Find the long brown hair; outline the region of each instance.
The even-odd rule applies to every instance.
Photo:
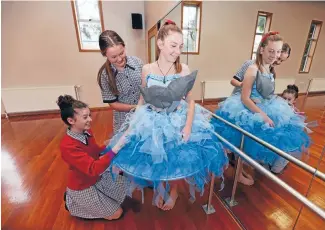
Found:
[[[170,31],[175,32],[182,34],[182,30],[172,21],[170,20],[166,20],[166,21],[163,25],[159,30],[157,36],[157,41],[159,38],[162,42],[168,36]],[[180,73],[182,70],[182,66],[180,62],[180,56],[179,56],[174,63],[176,71],[176,73]],[[158,60],[160,54],[160,50],[158,47],[158,45],[156,45],[157,54],[156,56],[156,60]]]
[[[99,37],[99,45],[102,55],[106,57],[106,53],[107,49],[114,46],[121,45],[125,48],[125,44],[122,38],[114,31],[110,30],[105,30],[107,31],[102,32],[100,36]],[[102,86],[101,75],[105,68],[108,76],[108,82],[110,89],[114,95],[118,95],[119,93],[118,89],[117,88],[116,81],[111,68],[111,64],[108,59],[106,61],[99,70],[97,77],[97,82],[101,89],[103,89]]]
[[[264,34],[258,47],[256,54],[256,65],[257,65],[259,70],[262,72],[261,66],[262,64],[262,55],[260,53],[261,48],[265,48],[271,40],[272,42],[279,41],[283,41],[282,37],[279,34],[278,36],[278,32],[269,32],[265,34]]]

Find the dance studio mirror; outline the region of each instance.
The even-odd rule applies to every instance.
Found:
[[[208,110],[230,122],[236,120],[241,127],[269,144],[277,147],[297,159],[299,165],[285,160],[274,153],[274,160],[266,159],[269,163],[256,162],[273,176],[281,180],[321,208],[325,209],[325,197],[320,195],[325,192],[324,182],[318,178],[324,176],[325,169],[324,148],[325,144],[324,131],[325,83],[323,66],[325,55],[321,50],[325,45],[325,29],[321,30],[325,16],[325,3],[305,2],[263,2],[183,1],[178,4],[159,21],[158,27],[167,19],[175,22],[183,30],[184,46],[180,61],[186,63],[191,70],[198,70],[198,75],[193,91],[195,101]],[[315,230],[325,223],[321,218],[315,217],[315,222],[308,219],[312,212],[285,189],[244,160],[238,163],[238,157],[230,147],[225,145],[229,160],[229,166],[224,172],[224,187],[221,191],[222,179],[216,179],[214,190],[216,199],[223,203],[240,221],[248,230],[265,224],[272,229],[290,229],[297,227],[309,226]],[[233,113],[217,112],[221,107],[219,102],[227,103],[227,99],[232,95],[234,87],[230,82],[245,62],[256,58],[262,51],[257,49],[261,40],[269,39],[264,34],[273,30],[280,34],[269,34],[277,40],[271,43],[276,46],[269,47],[274,53],[269,62],[265,61],[267,55],[261,54],[262,68],[273,68],[262,72],[275,80],[275,88],[270,98],[255,102],[254,106],[263,106],[271,111],[269,115],[274,124],[274,128],[264,126],[259,130],[247,128],[252,121],[241,121],[240,114],[245,110],[245,116],[254,119],[248,112],[246,105],[240,109],[233,105]],[[244,152],[253,158],[269,151],[267,147],[263,148],[249,137],[245,137],[242,148]],[[212,116],[211,123],[218,125],[238,136],[239,141],[231,143],[240,148],[242,134],[229,126]],[[284,100],[289,95],[298,98],[291,104]],[[232,103],[242,103],[243,98],[240,94]],[[214,130],[222,136],[224,132],[221,128]],[[260,92],[251,86],[250,91]],[[308,140],[310,144],[308,148],[300,148],[304,145],[308,146]],[[254,148],[260,148],[262,152],[256,152]],[[255,152],[252,156],[247,150]],[[243,172],[239,169],[243,164]],[[243,93],[243,87],[238,94]],[[316,168],[318,173],[312,173]],[[292,120],[285,123],[287,118]],[[275,104],[268,108],[268,104]],[[247,145],[254,145],[248,149]],[[234,104],[229,103],[229,108]],[[210,189],[206,188],[206,194]]]

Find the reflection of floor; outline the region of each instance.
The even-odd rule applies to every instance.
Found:
[[[247,229],[292,229],[294,225],[300,209],[301,203],[294,198],[292,196],[270,180],[256,172],[250,170],[255,177],[256,181],[252,187],[248,187],[243,185],[239,185],[236,195],[236,199],[240,204],[232,208],[233,211]],[[308,122],[317,120],[319,126],[313,129],[311,136],[314,143],[311,148],[309,156],[303,156],[302,160],[313,167],[319,166],[320,171],[325,172],[325,155],[320,164],[319,160],[322,150],[325,145],[325,118],[321,120],[320,118],[325,105],[325,96],[313,96],[306,99],[304,110],[308,117]],[[288,184],[302,194],[306,194],[308,188],[311,182],[312,175],[290,163],[285,172],[279,177]],[[322,229],[325,225],[325,221],[320,218],[306,207],[303,210],[300,218],[295,229]],[[312,186],[308,198],[321,208],[325,209],[325,182],[317,179],[312,182]],[[227,171],[226,189],[219,193],[221,197],[226,198],[230,196],[233,182],[234,169],[231,166]],[[204,106],[213,111],[218,107],[215,103]],[[296,107],[302,108],[304,98],[300,97]]]
[[[215,196],[212,203],[217,212],[207,216],[200,205],[207,204],[207,191],[204,197],[197,196],[198,201],[193,204],[188,203],[188,190],[182,186],[180,198],[172,211],[168,212],[161,211],[151,205],[152,193],[150,189],[145,190],[145,204],[140,206],[142,211],[129,210],[121,221],[109,222],[101,220],[91,221],[85,221],[70,216],[64,207],[63,198],[66,183],[67,167],[61,159],[59,148],[59,142],[63,135],[65,127],[58,115],[41,115],[33,116],[12,118],[10,122],[2,118],[2,144],[1,148],[2,166],[1,184],[2,188],[1,199],[2,206],[1,211],[2,229],[18,230],[33,229],[45,230],[49,229],[60,230],[71,229],[86,230],[95,229],[102,230],[107,229],[126,230],[177,229],[181,230],[186,229],[227,229],[231,230],[240,228]],[[93,112],[93,130],[98,143],[102,143],[112,131],[112,111]],[[142,195],[136,191],[135,198],[140,201]]]

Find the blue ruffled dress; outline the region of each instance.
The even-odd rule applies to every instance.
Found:
[[[145,104],[139,107],[135,112],[131,112],[120,130],[112,139],[109,146],[114,146],[127,128],[130,127],[126,143],[114,159],[112,164],[118,167],[125,173],[140,187],[144,187],[153,184],[156,193],[162,193],[159,189],[161,182],[185,179],[190,186],[192,198],[194,198],[194,190],[200,191],[203,195],[204,185],[210,181],[211,172],[218,177],[223,177],[224,170],[228,165],[228,159],[221,144],[211,132],[213,127],[209,120],[209,114],[201,109],[197,106],[195,108],[195,114],[192,125],[192,131],[188,142],[183,142],[181,133],[186,123],[188,108],[188,104],[182,100],[176,111],[169,113],[162,109],[158,109],[149,104]],[[167,87],[169,83],[180,76],[176,75],[167,76],[164,84],[163,77],[150,74],[147,77],[147,86],[157,85]]]
[[[286,152],[295,157],[299,158],[302,152],[306,150],[310,144],[310,139],[305,129],[306,128],[305,117],[295,113],[294,109],[282,98],[273,94],[270,99],[264,99],[256,88],[256,82],[254,82],[250,98],[251,98],[260,109],[266,113],[269,118],[273,121],[275,127],[271,127],[265,123],[262,117],[259,113],[253,113],[241,102],[241,93],[238,93],[229,97],[224,101],[220,103],[218,108],[215,113],[226,120],[240,127],[270,144]],[[251,139],[245,136],[243,151],[255,160],[266,165],[267,163],[271,168],[279,158],[284,159],[275,153]],[[241,133],[224,123],[214,118],[211,123],[215,126],[215,131],[228,140],[233,144],[238,147],[240,146],[241,138],[242,137]],[[274,82],[273,74],[261,73],[261,76],[269,78]]]

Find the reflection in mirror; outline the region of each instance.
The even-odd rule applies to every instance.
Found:
[[[188,64],[190,69],[199,69],[198,76],[193,92],[193,97],[206,108],[214,113],[220,108],[220,102],[225,101],[233,93],[234,87],[230,82],[237,75],[244,78],[248,74],[247,70],[250,65],[254,65],[254,61],[261,52],[258,48],[265,33],[272,31],[278,31],[282,40],[280,45],[267,48],[278,49],[277,57],[271,57],[264,54],[260,72],[273,78],[275,82],[274,97],[278,104],[269,108],[272,113],[268,115],[275,124],[275,128],[292,113],[292,119],[305,119],[300,124],[305,127],[304,131],[297,129],[291,129],[289,123],[280,132],[265,132],[260,130],[260,137],[270,143],[276,145],[311,167],[317,168],[321,153],[320,146],[324,146],[324,120],[320,119],[324,106],[325,81],[321,77],[321,60],[325,59],[324,55],[314,46],[313,52],[318,54],[311,66],[315,72],[313,75],[297,75],[298,71],[296,62],[301,59],[301,55],[309,28],[312,18],[316,17],[324,18],[325,6],[320,4],[316,7],[310,3],[287,3],[281,5],[281,11],[274,2],[213,2],[183,1],[163,18],[172,20],[182,26],[184,46],[180,61]],[[280,186],[247,164],[243,164],[243,172],[235,189],[233,189],[238,156],[228,151],[230,163],[228,168],[225,172],[225,188],[221,191],[216,193],[246,228],[253,229],[262,226],[279,229],[292,229],[295,225],[302,204]],[[277,170],[273,170],[276,176],[300,193],[306,195],[313,175],[300,167],[283,159],[278,166]],[[238,120],[232,123],[240,124],[238,115],[243,111],[234,105],[243,103],[240,96],[227,106],[232,109],[223,118],[228,119],[231,115]],[[299,15],[299,8],[307,11],[310,19],[287,18],[286,12],[290,11],[294,15]],[[308,218],[303,217],[300,221],[301,226],[308,226],[312,229],[317,228],[321,222],[309,222]],[[298,149],[305,143],[301,140],[303,136],[311,138],[310,147],[303,151]],[[253,101],[254,105],[244,105],[254,110],[260,101]],[[323,181],[315,190],[324,191],[325,187]],[[272,169],[272,162],[265,164],[261,163],[268,170]],[[230,128],[219,122],[218,125],[230,132]],[[248,148],[244,145],[242,149],[251,151],[260,147]],[[240,147],[240,136],[234,144]],[[301,143],[290,149],[286,147],[296,143]],[[257,130],[251,129],[252,134],[258,135]],[[242,88],[238,87],[238,96],[242,93]],[[315,203],[324,208],[324,205],[314,200]],[[229,202],[233,193],[234,202]],[[317,216],[312,211],[308,210],[312,216]],[[319,40],[318,44],[324,44],[324,40]],[[239,87],[250,83],[239,83]],[[215,129],[221,136],[223,131]],[[303,24],[307,27],[303,29],[299,26]],[[255,93],[259,93],[255,88],[251,87]],[[250,140],[246,140],[245,145],[250,144]],[[254,120],[246,120],[247,124]],[[268,58],[273,59],[267,64]],[[212,123],[217,122],[212,117]],[[278,20],[284,22],[279,25]],[[288,114],[289,109],[294,112]],[[324,92],[319,95],[315,92]],[[273,138],[279,141],[272,142]],[[320,171],[325,172],[320,166]],[[293,87],[288,85],[297,85]]]

